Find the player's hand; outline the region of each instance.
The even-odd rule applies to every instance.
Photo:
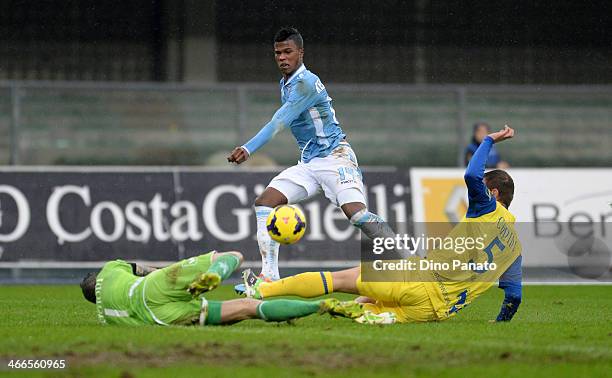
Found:
[[[248,153],[244,148],[240,147],[236,147],[232,152],[227,158],[228,162],[233,163],[240,164],[247,160],[249,158],[249,154]]]
[[[497,132],[492,133],[487,136],[491,137],[493,139],[494,143],[498,143],[511,138],[513,137],[515,133],[514,129],[511,128],[507,125],[505,125],[503,129]]]

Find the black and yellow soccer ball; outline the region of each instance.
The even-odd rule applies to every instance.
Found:
[[[306,219],[304,214],[298,207],[291,205],[279,205],[269,215],[266,222],[268,232],[272,239],[282,244],[293,244],[300,240],[304,235],[306,228]]]

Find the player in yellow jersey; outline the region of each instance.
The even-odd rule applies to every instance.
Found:
[[[244,275],[247,296],[261,299],[285,295],[297,295],[303,297],[314,297],[334,292],[352,293],[362,295],[354,301],[344,302],[328,300],[327,305],[333,313],[368,323],[411,322],[438,321],[450,318],[497,282],[506,293],[497,321],[510,321],[521,302],[522,283],[521,262],[521,246],[514,226],[515,218],[508,210],[514,194],[514,183],[509,174],[501,170],[495,170],[485,173],[486,160],[492,145],[513,137],[515,131],[506,125],[502,130],[488,135],[475,153],[468,166],[464,177],[468,190],[469,203],[466,217],[447,235],[452,239],[469,237],[480,238],[478,246],[459,253],[455,249],[441,248],[429,251],[424,259],[414,256],[407,260],[420,264],[436,266],[428,263],[448,263],[453,269],[436,267],[404,271],[399,282],[374,282],[363,279],[365,272],[360,267],[334,272],[306,272],[274,282],[265,282],[247,270]]]

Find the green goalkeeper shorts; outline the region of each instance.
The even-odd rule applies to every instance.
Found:
[[[146,278],[146,287],[144,295],[146,299],[146,304],[157,320],[167,324],[193,324],[198,322],[201,308],[201,301],[198,297],[194,299],[188,291],[188,286],[192,282],[202,273],[206,272],[212,264],[212,258],[214,251],[207,254],[198,256],[183,260],[162,269],[156,271],[150,274]]]

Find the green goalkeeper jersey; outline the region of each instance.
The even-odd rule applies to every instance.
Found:
[[[193,298],[187,289],[190,283],[200,275],[208,270],[211,264],[214,251],[206,254],[189,258],[153,272],[144,277],[133,275],[132,266],[123,260],[117,260],[106,263],[98,274],[95,288],[97,315],[100,322],[106,324],[118,324],[131,325],[154,324],[164,325],[175,324],[193,324],[199,320],[202,300]]]
[[[96,292],[96,304],[98,320],[102,323],[109,324],[137,325],[145,323],[150,324],[155,323],[147,308],[144,300],[142,287],[146,277],[139,277],[133,274],[131,265],[122,260],[117,260],[106,263],[100,272],[97,277],[95,292]]]

